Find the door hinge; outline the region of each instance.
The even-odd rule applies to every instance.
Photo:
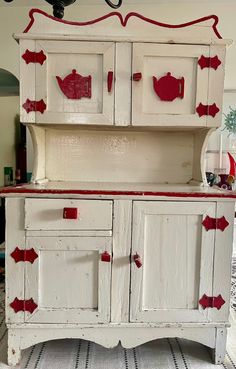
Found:
[[[211,308],[217,308],[219,311],[221,308],[225,303],[225,301],[221,295],[220,293],[217,297],[211,296],[207,296],[205,293],[199,301],[199,304],[204,308],[202,309]]]

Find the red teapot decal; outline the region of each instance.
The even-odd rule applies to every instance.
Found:
[[[82,97],[91,98],[91,79],[92,79],[90,75],[85,77],[84,77],[77,73],[75,69],[73,69],[71,74],[67,75],[63,80],[58,76],[56,76],[57,81],[60,88],[64,95],[69,99],[81,99]]]
[[[160,99],[160,100],[165,101],[172,101],[176,99],[177,98],[183,99],[184,95],[184,85],[185,81],[183,77],[179,79],[173,77],[169,71],[166,76],[161,77],[159,80],[154,76],[153,77],[153,86],[154,90]]]

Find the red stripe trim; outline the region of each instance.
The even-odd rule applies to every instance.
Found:
[[[112,12],[105,15],[99,18],[90,21],[84,22],[79,22],[62,20],[54,17],[41,10],[37,9],[31,9],[29,13],[30,21],[27,27],[23,32],[26,33],[30,30],[34,22],[34,13],[38,13],[43,15],[55,21],[65,24],[76,26],[85,26],[94,24],[114,16],[118,17],[122,26],[125,27],[131,17],[136,17],[142,20],[152,24],[158,26],[166,28],[182,28],[186,27],[212,19],[215,21],[212,27],[216,36],[220,39],[222,38],[220,34],[217,29],[218,19],[217,15],[211,15],[194,20],[186,23],[174,25],[169,24],[156,21],[139,14],[135,12],[131,12],[126,15],[124,19],[120,12]]]
[[[236,198],[236,192],[230,191],[227,193],[204,193],[192,192],[194,193],[188,192],[175,192],[153,191],[130,191],[118,190],[114,191],[110,190],[69,190],[47,189],[28,189],[21,187],[14,187],[16,188],[8,187],[0,189],[0,194],[66,194],[89,195],[105,195],[116,196],[120,195],[129,196],[155,196],[176,197],[193,198],[191,197],[198,198]]]

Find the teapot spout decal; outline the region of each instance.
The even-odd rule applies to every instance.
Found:
[[[91,98],[91,83],[92,79],[90,75],[85,77],[84,77],[77,73],[75,69],[73,69],[71,74],[67,75],[63,80],[60,76],[56,76],[57,81],[60,88],[64,95],[69,99],[81,99],[82,97],[87,98]]]
[[[172,76],[170,72],[168,72],[166,76],[161,77],[159,80],[154,76],[153,77],[153,86],[154,90],[159,98],[163,101],[172,101],[176,99],[177,98],[183,99],[184,97],[184,84],[185,82],[184,77],[178,79]]]

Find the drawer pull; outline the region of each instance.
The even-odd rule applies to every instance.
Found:
[[[142,78],[142,73],[138,72],[139,73],[134,73],[133,76],[133,81],[136,81],[137,82],[141,80]]]
[[[111,255],[106,251],[104,251],[101,255],[101,261],[104,262],[111,262]]]
[[[76,208],[69,208],[67,207],[63,209],[63,218],[66,219],[78,219],[78,209]]]
[[[142,264],[141,257],[136,253],[133,257],[133,259],[138,269],[139,268],[143,265]]]
[[[109,93],[112,91],[113,79],[113,75],[114,75],[113,71],[109,71],[107,75],[107,89]]]

